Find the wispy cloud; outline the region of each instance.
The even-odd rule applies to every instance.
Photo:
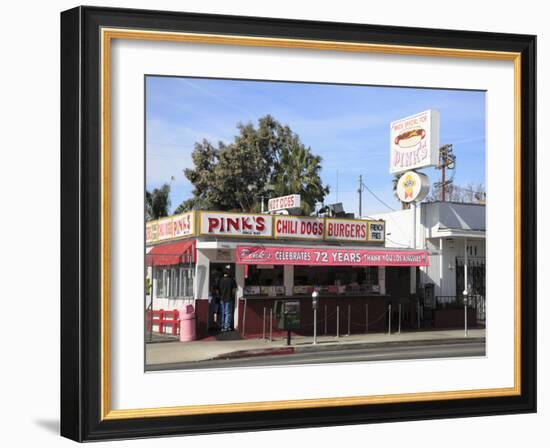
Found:
[[[154,186],[167,181],[174,175],[172,202],[177,205],[189,196],[192,187],[183,175],[182,169],[192,166],[191,154],[195,143],[206,139],[214,143],[221,141],[229,143],[237,133],[236,126],[238,122],[256,122],[259,117],[270,114],[297,133],[303,142],[323,158],[322,175],[323,181],[331,186],[331,193],[326,202],[336,201],[336,172],[339,172],[338,197],[348,211],[358,212],[357,184],[359,174],[363,175],[368,186],[388,204],[398,206],[393,196],[391,184],[392,176],[388,173],[389,157],[389,125],[391,121],[430,108],[439,110],[441,117],[441,143],[453,143],[457,157],[456,179],[462,182],[485,183],[485,93],[479,92],[288,83],[215,80],[191,78],[167,78],[151,77],[147,85],[147,185]],[[373,198],[365,195],[363,208],[372,214],[385,208]],[[433,179],[441,173],[428,168],[427,172]]]

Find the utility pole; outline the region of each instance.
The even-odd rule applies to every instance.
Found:
[[[444,202],[445,202],[446,198],[446,193],[445,189],[446,185],[445,174],[445,170],[446,164],[441,164],[441,152],[440,155],[440,161],[442,172],[442,182],[441,197],[441,201]]]
[[[441,201],[444,202],[446,201],[446,185],[448,181],[446,180],[446,169],[454,170],[455,166],[456,157],[453,153],[453,149],[452,144],[447,144],[439,147],[439,164],[434,168],[441,169],[442,173],[441,186]],[[448,182],[451,183],[452,179]],[[435,186],[439,184],[434,184]]]
[[[359,175],[359,186],[358,190],[359,200],[359,218],[363,217],[362,216],[362,190],[363,188],[362,175]]]

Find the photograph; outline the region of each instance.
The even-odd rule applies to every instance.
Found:
[[[146,74],[144,78],[145,179],[144,204],[144,320],[145,371],[237,368],[339,363],[364,363],[442,358],[484,357],[486,353],[486,227],[486,94],[484,90],[173,76]]]
[[[61,405],[61,434],[79,441],[318,427],[536,412],[536,294],[536,86],[535,35],[414,27],[388,22],[384,25],[202,13],[77,7],[61,13]]]

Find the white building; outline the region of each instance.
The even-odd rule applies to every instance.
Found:
[[[173,329],[173,312],[194,305],[198,337],[206,336],[213,322],[212,312],[218,280],[225,270],[235,279],[237,287],[234,314],[234,327],[244,334],[260,334],[263,330],[266,318],[281,300],[300,301],[304,332],[313,331],[312,291],[319,292],[319,304],[328,332],[345,327],[348,332],[384,331],[386,307],[392,299],[405,305],[409,303],[409,277],[416,277],[417,267],[429,263],[427,251],[385,246],[385,224],[383,220],[316,217],[209,211],[185,213],[146,223],[146,288],[147,328],[158,327],[163,319],[161,313],[168,311],[168,325]]]
[[[377,219],[386,221],[386,247],[409,247],[428,250],[430,265],[420,268],[419,288],[430,283],[434,285],[434,295],[443,303],[463,294],[464,288],[464,265],[466,259],[468,282],[468,295],[485,296],[485,249],[486,227],[485,204],[479,204],[444,202],[435,202],[431,203],[421,203],[408,209],[373,215]]]

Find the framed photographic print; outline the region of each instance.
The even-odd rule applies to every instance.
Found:
[[[80,441],[536,412],[536,349],[535,36],[153,11],[80,7],[61,13],[62,322],[61,434]]]

